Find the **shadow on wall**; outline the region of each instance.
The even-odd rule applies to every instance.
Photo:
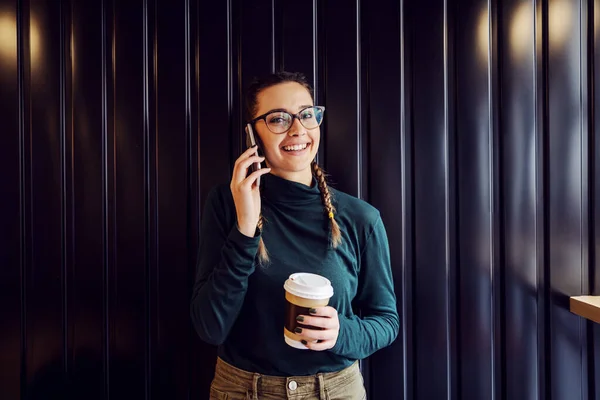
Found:
[[[38,369],[28,383],[24,398],[30,400],[53,399],[81,399],[100,400],[104,398],[104,392],[100,380],[103,376],[103,370],[102,359],[96,356],[95,352],[87,350],[83,350],[77,357],[72,368],[73,374],[70,380],[67,380],[64,373],[64,367],[62,358],[55,359]]]
[[[90,348],[77,349],[73,364],[68,366],[70,373],[69,380],[65,378],[62,358],[57,358],[38,369],[28,383],[23,400],[101,400],[133,400],[146,398],[144,354],[110,355],[109,382],[104,382],[104,368],[102,355]],[[214,375],[214,367],[216,359],[216,347],[208,345],[194,339],[189,350],[189,365],[175,365],[181,362],[168,353],[153,360],[153,367],[150,390],[154,399],[201,399],[208,398],[210,384]],[[107,394],[106,387],[110,388]]]
[[[84,349],[79,351],[73,363],[69,368],[71,372],[68,381],[65,377],[62,358],[56,359],[37,370],[27,386],[24,400],[83,400],[104,400],[109,398],[105,386],[110,387],[110,399],[125,399],[129,400],[145,398],[145,390],[144,357],[137,357],[137,360],[120,357],[110,357],[110,379],[107,385],[104,380],[104,369],[102,357],[96,352]],[[177,385],[177,381],[188,377],[175,378],[174,369],[168,360],[158,358],[155,362],[156,367],[153,374],[151,390],[155,398],[185,398],[186,386]]]

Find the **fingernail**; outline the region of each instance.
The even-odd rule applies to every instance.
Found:
[[[296,327],[294,330],[294,332],[299,334],[302,333],[302,328]]]
[[[299,322],[304,322],[304,317],[300,315],[298,316],[297,316],[296,320]]]
[[[310,310],[309,308],[309,313],[312,314],[316,314],[317,312],[317,310],[313,308],[311,308]]]
[[[305,340],[301,340],[301,343],[305,345],[307,345],[307,341]]]

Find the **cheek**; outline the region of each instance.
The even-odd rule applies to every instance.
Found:
[[[272,154],[278,150],[278,145],[279,141],[271,135],[264,131],[263,127],[257,127],[257,132],[259,136],[262,149],[264,154],[268,155]]]
[[[279,150],[279,142],[277,141],[263,141],[263,149],[267,156],[273,156],[277,154]]]
[[[313,151],[317,151],[320,143],[320,133],[316,135],[315,135],[312,137],[311,138],[313,142]]]

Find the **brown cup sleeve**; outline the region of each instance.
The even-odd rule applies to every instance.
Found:
[[[285,328],[289,331],[293,333],[296,327],[318,330],[324,330],[324,328],[307,325],[301,323],[296,320],[298,315],[310,315],[309,310],[311,309],[308,307],[304,307],[298,306],[286,300],[285,321]]]

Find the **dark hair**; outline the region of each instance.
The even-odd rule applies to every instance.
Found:
[[[258,101],[258,96],[263,90],[276,85],[289,82],[294,82],[299,84],[306,88],[313,100],[314,100],[314,92],[305,75],[298,72],[292,72],[280,71],[258,78],[253,79],[246,91],[245,107],[246,119],[249,120],[253,118],[257,111]]]
[[[306,88],[314,101],[314,92],[312,87],[302,73],[281,71],[260,78],[255,78],[248,87],[246,93],[246,116],[247,120],[251,120],[256,114],[258,106],[258,96],[263,90],[276,85],[289,82],[295,82]],[[312,171],[313,175],[317,180],[325,213],[330,221],[331,231],[330,244],[335,249],[341,242],[341,234],[339,226],[334,217],[336,210],[332,203],[332,197],[326,182],[326,177],[324,172],[320,166],[314,160],[312,163]],[[259,242],[258,253],[259,261],[262,265],[268,263],[269,259],[268,253],[262,237]],[[265,224],[265,220],[261,211],[257,228],[262,232]]]

